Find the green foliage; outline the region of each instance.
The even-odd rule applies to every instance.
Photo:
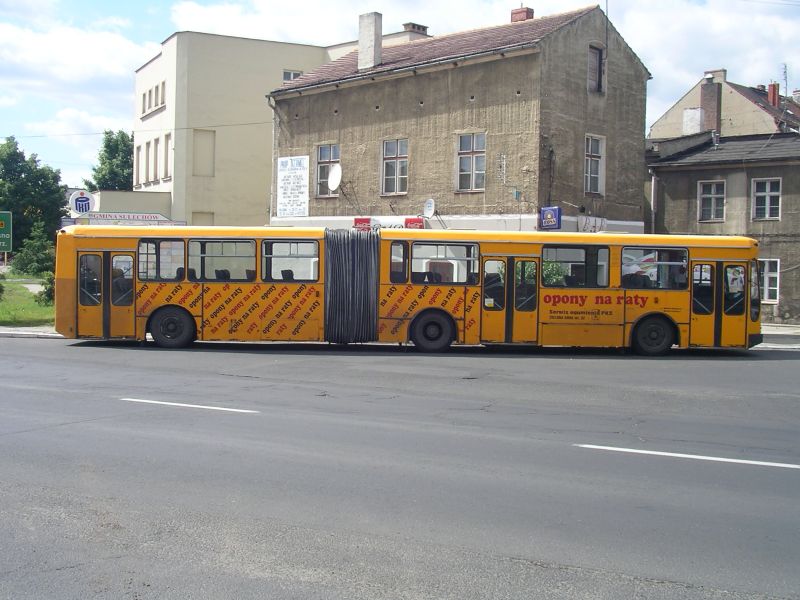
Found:
[[[129,191],[133,189],[133,135],[120,130],[115,133],[110,130],[105,130],[103,136],[103,141],[98,157],[98,163],[92,170],[93,180],[84,180],[84,184],[89,191],[94,192],[101,190],[116,190]]]
[[[3,297],[4,291],[4,287],[1,280],[5,279],[5,275],[1,273],[0,274],[0,300],[1,302]]]
[[[3,299],[0,303],[0,326],[7,326],[24,327],[29,326],[52,325],[54,318],[53,308],[49,306],[41,306],[36,303],[34,295],[20,283],[9,279],[5,284],[5,293]]]
[[[36,222],[42,222],[48,239],[53,239],[60,226],[60,218],[66,214],[66,187],[60,184],[60,172],[48,166],[41,166],[35,153],[27,158],[13,137],[9,137],[0,147],[0,210],[11,211],[13,220],[13,249],[17,251],[24,240],[28,238]]]
[[[559,262],[554,262],[544,261],[542,264],[542,277],[544,285],[550,286],[555,285],[563,285],[564,281],[564,277],[567,273],[566,269]]]
[[[55,284],[54,273],[50,272],[45,272],[43,278],[42,283],[43,289],[35,295],[35,299],[36,303],[42,306],[51,306],[54,304]]]
[[[39,275],[48,272],[53,272],[55,267],[55,250],[54,245],[47,236],[43,223],[39,220],[34,225],[29,237],[23,241],[22,248],[15,254],[12,266],[15,272],[30,275]]]

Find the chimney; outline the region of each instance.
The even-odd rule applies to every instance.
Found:
[[[703,130],[709,130],[720,131],[721,121],[721,83],[716,83],[707,79],[701,85],[701,108],[703,111]]]
[[[704,76],[707,80],[709,75],[713,80],[713,82],[718,83],[726,82],[727,70],[725,69],[718,69],[716,70],[709,70],[704,72]]]
[[[513,9],[511,13],[511,23],[523,21],[530,20],[534,18],[534,10],[526,7],[522,7],[517,9]]]
[[[757,90],[762,92],[766,92],[766,85],[762,84],[758,84],[756,87]]]
[[[403,24],[404,31],[418,33],[427,36],[428,27],[426,26],[410,22]]]
[[[370,69],[381,64],[382,36],[382,17],[381,13],[375,12],[360,15],[359,20],[358,68],[360,70]]]
[[[771,106],[778,108],[780,104],[779,83],[770,83],[768,87],[768,101]]]

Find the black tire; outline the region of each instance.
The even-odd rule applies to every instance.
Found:
[[[424,314],[417,318],[414,323],[411,337],[414,344],[420,350],[424,352],[442,352],[448,349],[454,338],[454,329],[451,320],[443,315],[438,313],[433,312]]]
[[[186,347],[194,341],[196,335],[195,322],[185,310],[175,307],[166,307],[157,311],[151,319],[150,332],[156,344],[164,348],[179,348]]]
[[[659,356],[665,354],[672,346],[675,342],[675,336],[673,326],[663,318],[659,317],[647,317],[638,324],[635,330],[633,344],[635,349],[639,354],[647,356]]]

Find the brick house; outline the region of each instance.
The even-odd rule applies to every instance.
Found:
[[[539,207],[560,206],[567,218],[613,230],[621,222],[641,227],[643,204],[641,182],[645,175],[644,130],[647,69],[597,6],[571,12],[535,18],[531,8],[515,9],[508,24],[429,38],[391,47],[380,47],[381,18],[377,12],[361,16],[359,50],[307,73],[271,92],[269,100],[275,114],[275,180],[272,191],[271,222],[278,224],[285,217],[419,215],[426,200],[434,198],[439,216],[451,226],[458,219],[473,215],[470,227],[493,227],[502,217],[519,217],[520,228],[533,228]],[[287,203],[280,172],[290,156],[297,159],[301,185],[293,190],[293,204]],[[332,190],[328,176],[341,167],[341,186]]]

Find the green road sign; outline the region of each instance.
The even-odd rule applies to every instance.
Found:
[[[12,213],[7,211],[0,211],[0,252],[12,252]]]

